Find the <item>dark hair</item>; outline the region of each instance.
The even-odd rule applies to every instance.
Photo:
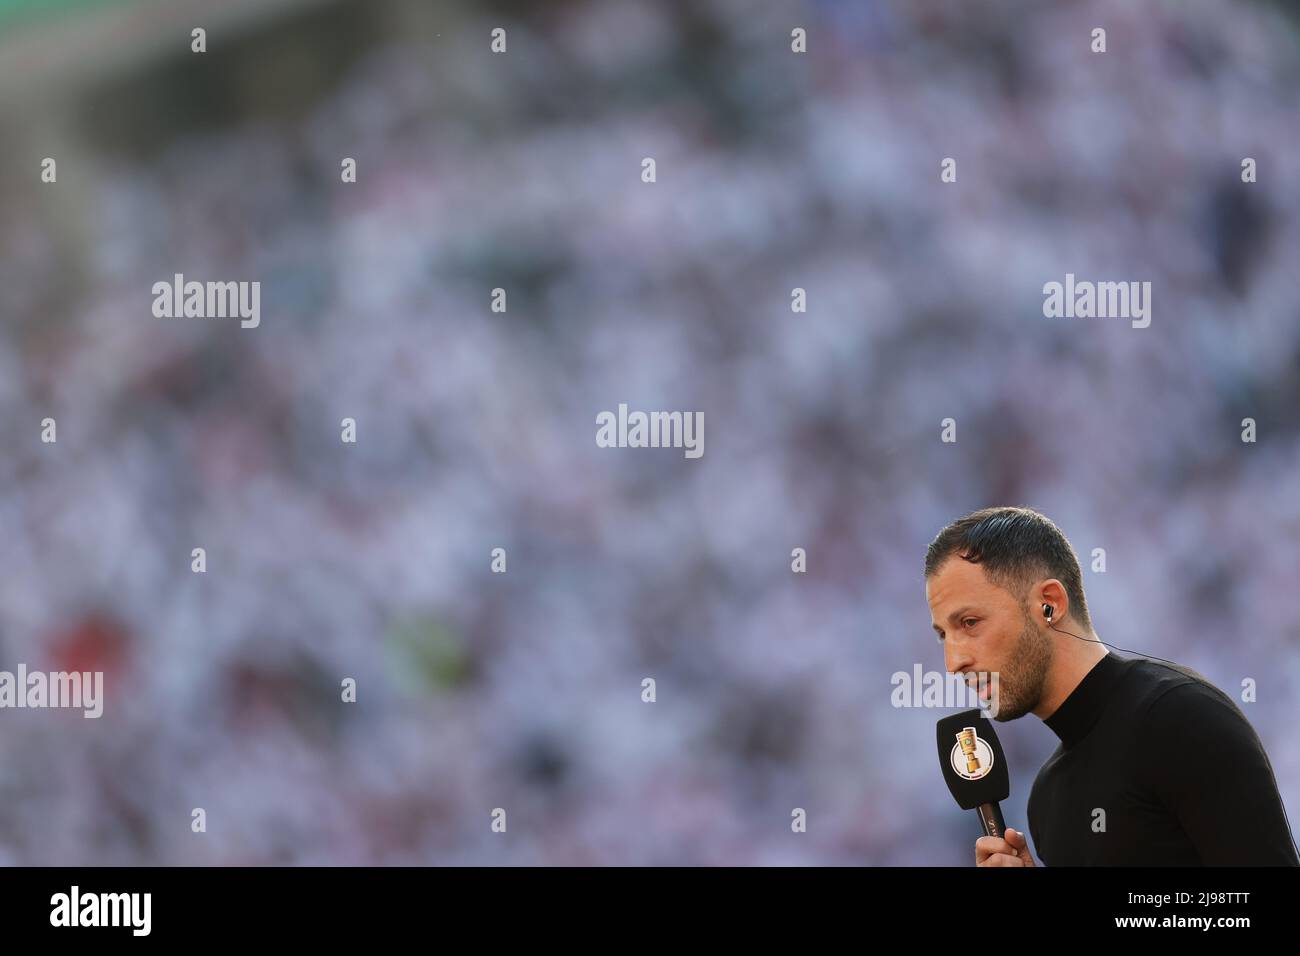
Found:
[[[1069,615],[1086,629],[1092,628],[1084,594],[1080,565],[1068,540],[1052,521],[1037,511],[1024,507],[995,507],[975,511],[953,522],[941,531],[928,547],[925,564],[925,575],[928,579],[954,554],[970,562],[983,564],[990,580],[1014,594],[1023,604],[1029,586],[1037,580],[1052,577],[1062,581],[1070,602]]]

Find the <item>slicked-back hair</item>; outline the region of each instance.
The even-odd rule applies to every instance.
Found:
[[[1063,583],[1070,602],[1069,615],[1085,629],[1092,629],[1083,589],[1080,565],[1068,540],[1056,525],[1044,515],[1028,507],[996,507],[978,510],[956,520],[941,531],[928,547],[924,573],[928,579],[950,558],[954,556],[983,566],[990,580],[1011,593],[1027,608],[1026,595],[1029,587],[1038,580],[1056,578]]]

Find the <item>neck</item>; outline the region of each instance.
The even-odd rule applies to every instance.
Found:
[[[1070,625],[1067,629],[1087,639],[1081,640],[1058,631],[1048,631],[1054,643],[1052,662],[1045,680],[1039,705],[1033,709],[1034,715],[1044,720],[1052,716],[1088,673],[1108,652],[1107,647],[1097,642],[1095,631],[1082,631]]]

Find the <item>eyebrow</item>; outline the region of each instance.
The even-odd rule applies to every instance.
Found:
[[[956,622],[962,616],[970,612],[979,610],[977,606],[966,605],[951,613],[947,619],[949,623]],[[942,632],[938,624],[932,624],[932,628],[937,632]]]

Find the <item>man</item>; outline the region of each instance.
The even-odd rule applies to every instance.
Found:
[[[1048,865],[1300,865],[1272,769],[1257,735],[1232,699],[1189,668],[1147,659],[1119,657],[1099,642],[1086,605],[1079,563],[1067,539],[1049,519],[1032,509],[1007,507],[978,510],[946,527],[929,546],[925,565],[927,599],[949,673],[997,673],[995,720],[1007,721],[1032,713],[1044,721],[1061,743],[1038,773],[1027,803],[1029,829],[1041,860]],[[1003,838],[985,836],[975,841],[978,866],[1034,866],[1024,833],[1008,827]]]

